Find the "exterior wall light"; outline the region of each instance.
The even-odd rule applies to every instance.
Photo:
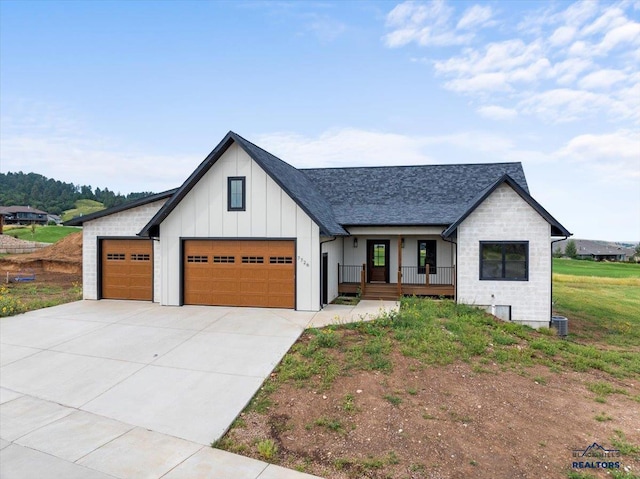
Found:
[[[353,242],[353,247],[356,248],[358,247],[358,241],[357,237],[354,237]]]

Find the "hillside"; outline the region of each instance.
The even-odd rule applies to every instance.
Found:
[[[0,205],[6,206],[17,205],[28,205],[52,214],[61,214],[76,207],[75,202],[79,200],[90,200],[102,203],[104,208],[108,208],[152,194],[152,192],[136,192],[125,195],[111,191],[107,188],[93,188],[89,185],[76,185],[45,177],[37,173],[9,172],[0,174]]]

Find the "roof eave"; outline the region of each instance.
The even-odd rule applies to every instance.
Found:
[[[64,226],[81,226],[86,222],[101,218],[102,217],[137,207],[167,198],[173,195],[178,189],[174,189],[151,195],[129,202],[86,215],[76,217],[64,222]]]

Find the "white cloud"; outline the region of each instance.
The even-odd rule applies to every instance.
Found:
[[[568,44],[575,36],[578,30],[574,27],[565,25],[556,29],[549,39],[550,44],[554,46],[562,46]]]
[[[387,14],[386,21],[386,26],[392,30],[383,37],[385,45],[391,48],[397,48],[411,43],[415,43],[421,46],[442,46],[459,45],[469,43],[473,38],[473,33],[458,33],[453,26],[452,17],[455,10],[443,0],[433,0],[427,3],[412,1],[406,1],[398,5]]]
[[[488,105],[479,108],[477,110],[480,115],[487,118],[495,120],[510,120],[515,118],[518,114],[516,110],[502,107],[495,105]]]
[[[625,73],[619,70],[603,69],[591,73],[585,76],[579,81],[578,85],[581,89],[592,90],[598,90],[609,89],[615,84],[626,80],[627,76]]]
[[[612,121],[640,121],[640,115],[629,106],[639,104],[633,97],[638,81],[634,79],[640,59],[640,23],[634,20],[631,3],[623,2],[612,5],[587,0],[568,4],[546,5],[543,9],[525,14],[527,20],[514,28],[503,20],[499,30],[493,31],[492,42],[479,40],[471,30],[475,42],[449,53],[452,49],[430,52],[432,66],[446,89],[475,97],[486,106],[499,106],[522,115],[531,115],[557,123],[577,121],[586,118],[602,118]],[[493,22],[495,14],[486,8],[475,5],[467,9],[458,22],[459,27],[480,27],[483,21]],[[406,24],[411,12],[416,23],[431,17],[420,9],[434,4],[420,4],[412,2],[409,9],[406,3],[398,7],[405,15],[396,15],[395,24]],[[417,41],[419,36],[414,32],[397,45],[414,42],[427,47],[435,43]],[[448,10],[445,26],[450,29],[455,13]],[[440,2],[438,7],[446,11],[446,5]]]
[[[620,130],[613,133],[601,134],[584,134],[573,138],[563,147],[552,155],[557,158],[565,158],[578,163],[584,164],[609,178],[621,180],[630,180],[636,182],[640,179],[640,131]]]
[[[493,12],[490,6],[473,5],[465,11],[462,17],[458,22],[456,28],[459,29],[468,29],[478,27],[487,26],[490,22],[493,16]]]

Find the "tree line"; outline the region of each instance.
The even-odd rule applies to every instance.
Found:
[[[19,205],[30,206],[47,212],[47,213],[60,215],[63,211],[74,208],[76,200],[87,199],[103,203],[106,208],[116,206],[154,193],[150,192],[138,192],[125,195],[111,191],[107,188],[93,188],[89,185],[76,185],[52,179],[36,173],[10,172],[0,174],[0,205],[6,206]]]

